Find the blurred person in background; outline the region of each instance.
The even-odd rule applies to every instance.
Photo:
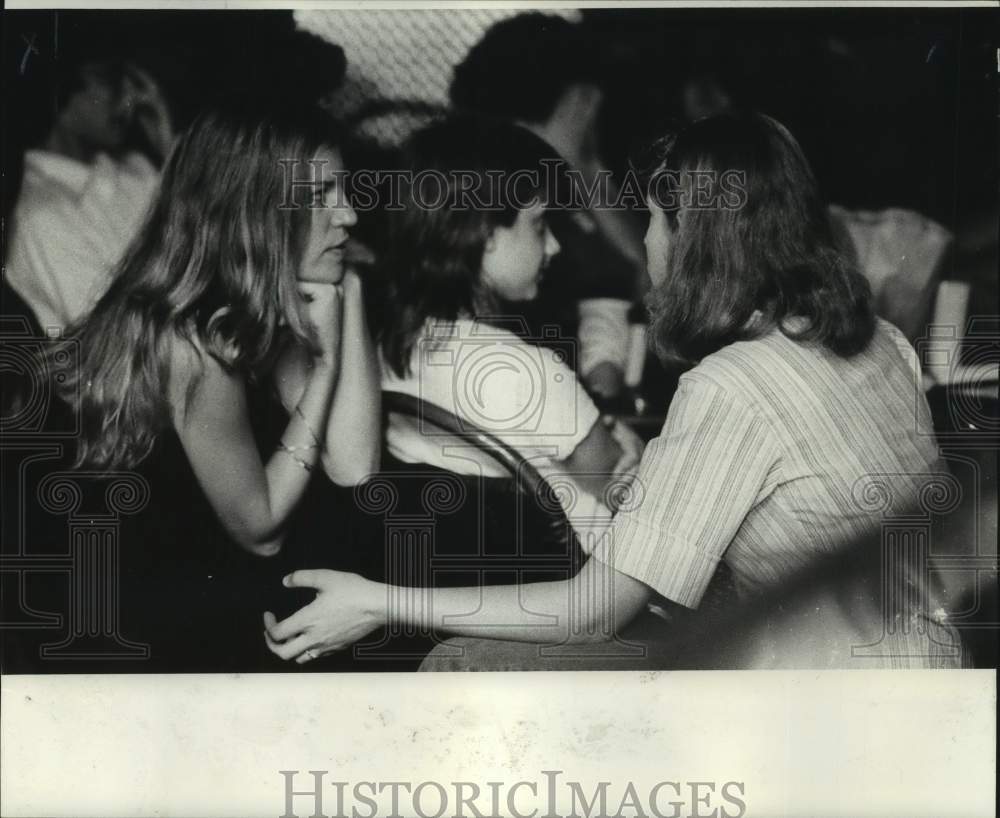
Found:
[[[79,26],[47,39],[37,17],[16,17],[14,21],[30,45],[10,82],[15,111],[14,133],[8,135],[12,151],[22,151],[23,175],[8,230],[5,281],[28,305],[44,329],[61,329],[85,314],[108,285],[110,273],[137,231],[159,182],[159,168],[169,152],[174,133],[170,109],[156,80],[139,65],[126,59],[109,36],[101,36],[99,26]]]
[[[142,12],[59,12],[9,14],[5,37],[11,131],[5,135],[5,168],[23,163],[22,185],[7,185],[12,214],[7,233],[5,283],[28,304],[42,327],[61,329],[84,314],[106,288],[110,272],[137,231],[159,181],[159,171],[170,150],[175,131],[185,128],[199,113],[229,103],[265,111],[274,105],[312,107],[332,92],[344,76],[344,56],[340,48],[296,29],[290,12],[241,15],[206,12],[199,15],[197,29],[185,15]]]

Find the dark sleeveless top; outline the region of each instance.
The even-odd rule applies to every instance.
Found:
[[[280,579],[294,568],[333,568],[370,574],[364,560],[371,550],[362,542],[373,535],[370,523],[355,511],[352,489],[335,486],[318,467],[288,527],[282,553],[271,558],[251,555],[229,537],[200,486],[173,428],[161,434],[153,451],[136,470],[150,483],[149,502],[139,514],[121,519],[121,627],[128,640],[146,643],[152,648],[147,670],[156,672],[273,671],[296,669],[300,666],[283,662],[268,651],[263,638],[262,612],[269,609],[281,619],[312,600],[314,591],[284,589]],[[252,426],[263,460],[268,460],[288,421],[287,412],[265,390],[249,388],[248,393]],[[340,664],[350,663],[350,657],[342,657]]]

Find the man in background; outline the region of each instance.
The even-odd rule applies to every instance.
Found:
[[[46,31],[44,17],[15,18],[26,49],[10,80],[12,131],[6,153],[18,152],[21,172],[18,191],[5,232],[5,284],[21,297],[45,330],[60,330],[86,313],[105,289],[110,275],[139,227],[159,181],[158,165],[165,159],[174,137],[171,116],[159,87],[149,73],[118,55],[113,44],[93,30]]]

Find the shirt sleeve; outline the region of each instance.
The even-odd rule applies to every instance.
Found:
[[[643,582],[663,596],[687,607],[697,608],[719,562],[750,510],[772,492],[776,481],[768,477],[778,465],[779,447],[773,432],[757,408],[720,387],[704,380],[684,378],[672,403],[662,433],[646,447],[638,472],[633,497],[619,512],[610,533],[593,553],[604,563]]]
[[[63,328],[86,312],[107,287],[110,267],[95,248],[94,239],[80,228],[78,217],[67,213],[72,205],[65,202],[56,202],[48,207],[27,207],[18,209],[5,276],[11,285],[32,309],[43,328]]]

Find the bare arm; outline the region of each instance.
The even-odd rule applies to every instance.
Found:
[[[315,366],[299,405],[300,412],[293,415],[282,437],[284,445],[293,449],[294,455],[279,449],[263,464],[252,433],[243,378],[226,370],[208,354],[200,354],[186,341],[176,338],[172,358],[170,396],[173,421],[183,447],[201,487],[227,531],[244,549],[259,555],[273,555],[281,549],[284,528],[307,486],[310,468],[316,464],[319,453],[309,429],[320,428],[329,410],[336,373],[333,367],[324,363]],[[187,393],[193,382],[190,400]]]
[[[608,641],[644,607],[652,591],[642,583],[591,558],[574,579],[552,582],[502,586],[443,589],[409,588],[380,585],[355,575],[326,570],[301,570],[289,575],[284,583],[289,587],[310,587],[319,590],[315,600],[279,624],[270,613],[265,615],[266,636],[270,649],[282,658],[306,661],[306,649],[318,654],[343,649],[376,628],[397,624],[418,628],[424,633],[439,632],[488,638],[541,643]]]
[[[342,283],[344,297],[340,349],[339,376],[324,434],[325,447],[322,456],[323,467],[331,481],[339,485],[356,485],[378,469],[381,437],[380,374],[363,307],[362,285],[357,275],[348,272]],[[301,398],[309,378],[310,358],[308,352],[300,347],[291,347],[282,357],[277,366],[276,381],[284,405],[291,411]]]
[[[344,278],[343,340],[341,346],[341,376],[334,395],[327,428],[327,446],[324,458],[324,466],[334,483],[354,486],[379,468],[381,433],[381,386],[379,369],[365,314],[361,281],[355,273],[347,273]]]
[[[561,464],[567,473],[573,476],[582,488],[600,498],[604,498],[609,485],[637,467],[645,445],[630,429],[619,421],[606,421],[600,418],[592,427],[588,434]]]
[[[477,588],[437,589],[392,588],[390,598],[400,603],[389,608],[388,622],[439,632],[479,637],[529,642],[562,642],[605,641],[621,630],[645,605],[650,595],[648,587],[624,573],[618,572],[595,559],[590,559],[576,576],[570,580]],[[425,604],[429,593],[431,605]]]
[[[614,468],[621,456],[622,451],[603,422],[599,418],[591,428],[586,437],[578,444],[569,457],[561,462],[561,466],[570,474],[574,476],[583,488],[597,496],[601,496],[607,483],[612,477]]]

